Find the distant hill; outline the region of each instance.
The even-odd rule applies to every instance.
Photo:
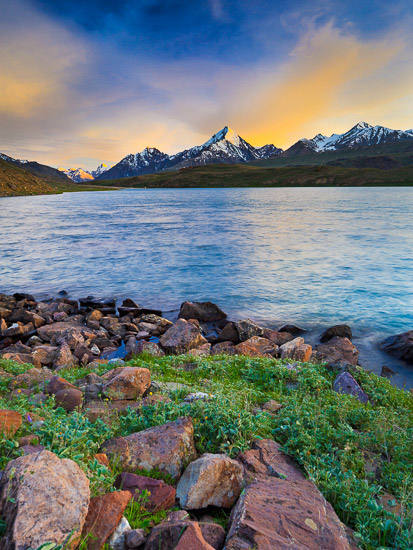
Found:
[[[22,169],[0,158],[0,196],[34,195],[45,194],[50,194],[55,192],[54,188],[52,187],[41,178],[28,171]]]

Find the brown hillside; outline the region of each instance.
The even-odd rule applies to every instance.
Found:
[[[35,175],[20,168],[14,166],[0,159],[0,197],[8,196],[50,194],[55,192],[55,190],[43,180]]]

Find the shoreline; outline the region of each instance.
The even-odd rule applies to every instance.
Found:
[[[343,323],[323,330],[317,327],[308,328],[271,322],[261,319],[256,322],[250,319],[233,320],[215,304],[210,302],[184,302],[179,310],[175,309],[164,312],[158,309],[142,307],[128,298],[118,305],[116,298],[107,300],[89,297],[76,300],[64,295],[60,297],[36,300],[33,295],[22,293],[8,295],[0,293],[0,356],[20,362],[27,362],[39,366],[51,366],[56,369],[72,365],[85,365],[95,361],[130,358],[145,351],[158,355],[178,355],[186,353],[194,356],[221,354],[287,359],[294,361],[324,363],[333,368],[344,368],[358,365],[370,372],[389,378],[393,385],[407,389],[413,386],[409,379],[400,382],[401,373],[396,366],[409,370],[409,363],[382,350],[374,339],[354,337],[350,326]],[[362,360],[363,356],[383,358],[382,365],[371,368],[372,364]]]

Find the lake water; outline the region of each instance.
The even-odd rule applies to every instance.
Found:
[[[64,289],[74,298],[92,294],[99,297],[131,297],[141,305],[159,308],[172,317],[184,299],[217,302],[232,318],[249,317],[276,328],[280,322],[293,322],[310,329],[308,339],[313,342],[323,328],[340,321],[352,325],[355,344],[360,348],[360,364],[378,372],[385,363],[399,373],[395,380],[397,384],[413,385],[413,368],[377,350],[377,344],[384,336],[412,329],[413,289],[413,188],[276,188],[270,189],[197,189],[133,190],[75,193],[47,196],[0,198],[0,292],[27,291],[38,297],[55,295]]]

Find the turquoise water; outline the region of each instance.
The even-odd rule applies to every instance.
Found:
[[[37,296],[54,295],[63,289],[76,298],[85,295],[131,297],[141,304],[169,311],[176,310],[184,299],[215,301],[234,318],[248,316],[274,326],[279,322],[293,322],[310,328],[310,340],[324,327],[337,322],[347,322],[352,326],[366,366],[377,370],[382,363],[395,367],[405,382],[413,377],[413,369],[376,353],[376,342],[385,335],[412,329],[413,283],[413,188],[286,188],[280,189],[205,189],[131,190],[77,193],[49,196],[0,198],[0,292],[28,291]]]

